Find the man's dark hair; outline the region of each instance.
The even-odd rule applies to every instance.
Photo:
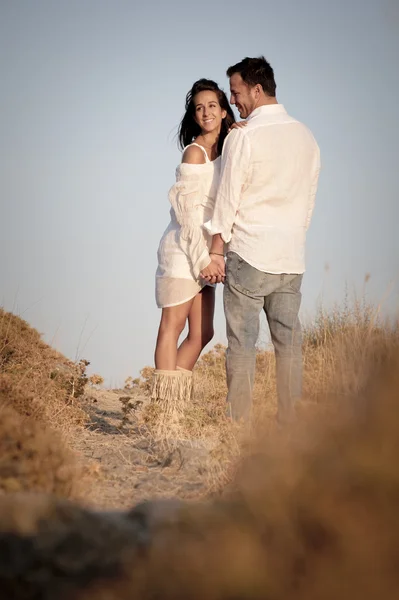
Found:
[[[227,75],[229,78],[236,73],[240,74],[243,80],[248,86],[253,87],[258,84],[261,85],[266,95],[273,97],[276,95],[276,86],[273,69],[263,56],[256,58],[252,58],[246,57],[240,62],[228,68]]]

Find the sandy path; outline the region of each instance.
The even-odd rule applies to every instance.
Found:
[[[85,503],[100,509],[113,509],[126,508],[149,498],[163,497],[197,498],[207,493],[206,461],[209,451],[204,447],[196,447],[191,444],[186,444],[172,452],[161,451],[138,427],[137,420],[133,415],[127,428],[121,428],[122,412],[119,398],[121,394],[108,390],[92,391],[84,401],[84,406],[90,416],[90,421],[85,428],[77,430],[71,442],[74,449],[80,456],[82,461],[89,464],[90,470],[94,475],[90,488],[84,498]]]

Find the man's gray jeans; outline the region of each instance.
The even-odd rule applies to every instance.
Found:
[[[226,278],[224,288],[224,306],[227,328],[228,348],[226,354],[226,366],[228,390],[228,414],[235,420],[249,420],[252,404],[252,396],[256,359],[256,344],[259,333],[261,310],[265,311],[275,351],[278,405],[277,418],[280,423],[288,422],[292,419],[295,401],[300,398],[302,386],[302,338],[300,321],[298,315],[301,302],[301,286],[303,275],[291,274],[271,274],[260,271],[250,265],[234,252],[228,252],[226,264]]]

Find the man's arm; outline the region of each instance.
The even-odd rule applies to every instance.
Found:
[[[227,244],[231,238],[231,233],[235,220],[237,210],[240,203],[242,188],[247,178],[250,158],[250,148],[247,136],[244,129],[236,129],[229,134],[225,141],[222,156],[221,174],[219,186],[216,198],[214,212],[211,220],[204,224],[205,229],[212,235],[220,234],[222,239]]]
[[[234,130],[225,140],[222,156],[221,176],[212,219],[204,224],[205,229],[213,236],[212,246],[210,251],[211,263],[201,274],[208,281],[218,277],[224,264],[223,253],[225,243],[229,243],[238,208],[241,200],[242,188],[247,178],[250,158],[250,147],[247,137],[242,130]]]
[[[308,208],[306,225],[306,229],[308,229],[310,224],[314,208],[316,195],[318,184],[319,175],[321,167],[320,158],[320,151],[318,147],[317,148],[314,159],[313,176],[309,200]]]
[[[225,273],[224,246],[223,240],[220,234],[214,234],[212,244],[209,254],[211,261],[201,272],[201,277],[211,283],[219,283],[224,281]]]

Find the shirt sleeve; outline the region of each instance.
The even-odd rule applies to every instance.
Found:
[[[314,161],[313,174],[310,192],[308,208],[306,224],[306,230],[309,228],[314,208],[317,189],[318,185],[318,181],[319,175],[321,169],[320,156],[320,151],[318,147],[317,148]]]
[[[171,189],[169,193],[169,199],[175,212],[176,218],[180,226],[179,245],[187,256],[190,262],[194,278],[197,279],[200,273],[211,261],[206,241],[198,208],[202,204],[204,195],[204,179],[196,168],[196,165],[191,165],[181,164],[178,171],[176,184]]]
[[[226,138],[223,149],[220,181],[213,214],[212,219],[204,224],[205,229],[212,235],[220,234],[225,243],[229,243],[231,239],[232,230],[241,198],[241,192],[244,185],[246,183],[249,171],[250,153],[250,145],[247,136],[243,130],[239,129],[235,129]]]

